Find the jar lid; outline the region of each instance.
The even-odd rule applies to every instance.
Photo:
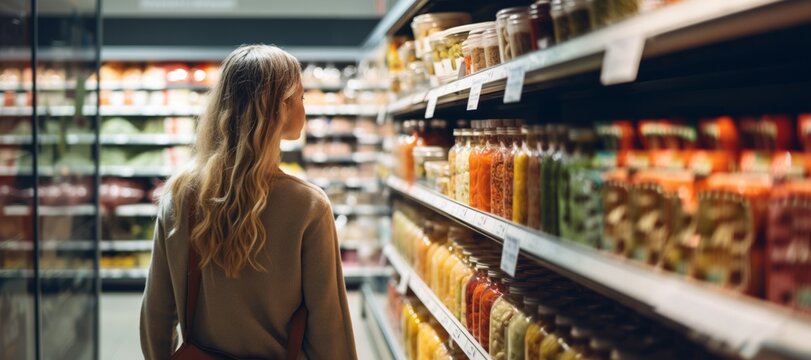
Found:
[[[512,14],[522,12],[526,12],[528,9],[528,7],[523,6],[521,7],[514,7],[506,8],[499,10],[496,14],[496,18],[499,19],[506,17]]]
[[[446,20],[453,19],[466,20],[470,19],[470,14],[463,12],[438,12],[436,13],[430,13],[424,14],[417,16],[412,20],[412,24],[419,24],[433,22],[439,20]]]
[[[440,32],[443,36],[447,36],[454,35],[462,33],[470,33],[476,31],[485,31],[491,28],[495,29],[495,21],[489,21],[487,22],[483,22],[477,23],[458,26]]]

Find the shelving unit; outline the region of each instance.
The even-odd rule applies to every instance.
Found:
[[[432,315],[471,360],[485,360],[490,359],[490,356],[436,296],[420,277],[414,271],[396,250],[391,245],[387,245],[384,249],[384,253],[387,258],[401,278],[401,281],[407,282],[408,286]]]
[[[799,358],[811,356],[811,347],[805,339],[811,338],[811,321],[769,303],[696,282],[621,259],[594,249],[530,229],[466,206],[418,184],[409,185],[402,180],[392,177],[387,180],[388,186],[399,193],[502,243],[516,242],[522,254],[551,267],[594,289],[627,303],[635,308],[698,333],[708,344],[721,343],[745,358],[755,357],[765,352],[790,353]],[[395,249],[387,249],[388,256]],[[394,265],[398,270],[403,266]]]
[[[386,317],[384,307],[385,295],[380,295],[375,293],[369,283],[362,285],[361,290],[363,301],[363,316],[368,328],[373,329],[370,333],[379,347],[385,347],[388,352],[384,355],[378,354],[380,356],[390,355],[392,360],[407,360],[406,355],[400,341],[398,339],[390,321]]]

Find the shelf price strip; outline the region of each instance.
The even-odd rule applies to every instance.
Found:
[[[432,291],[413,271],[410,267],[390,244],[384,249],[384,253],[398,273],[401,275],[401,279],[408,278],[408,285],[433,316],[448,333],[470,359],[477,360],[489,360],[490,358],[486,351],[475,341],[467,330],[463,328],[460,322],[450,314],[449,310],[440,302]]]

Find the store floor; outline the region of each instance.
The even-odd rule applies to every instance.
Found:
[[[101,297],[101,354],[100,359],[116,359],[120,360],[143,359],[140,348],[139,335],[139,316],[141,300],[141,293],[103,293]],[[368,332],[361,319],[362,296],[360,291],[349,291],[348,297],[356,341],[356,345],[359,359],[374,359],[374,354]]]

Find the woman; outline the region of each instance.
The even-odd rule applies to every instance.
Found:
[[[332,210],[325,193],[317,187],[285,174],[279,168],[281,139],[298,139],[305,121],[300,65],[296,59],[279,48],[261,45],[239,47],[223,61],[221,77],[211,92],[208,107],[198,123],[193,160],[169,180],[162,199],[155,232],[153,256],[141,310],[141,345],[146,359],[168,359],[177,347],[176,323],[185,328],[186,299],[188,246],[193,246],[198,255],[201,273],[198,301],[193,320],[193,343],[241,358],[284,359],[293,315],[302,304],[308,312],[300,357],[311,359],[355,359],[356,354]]]

